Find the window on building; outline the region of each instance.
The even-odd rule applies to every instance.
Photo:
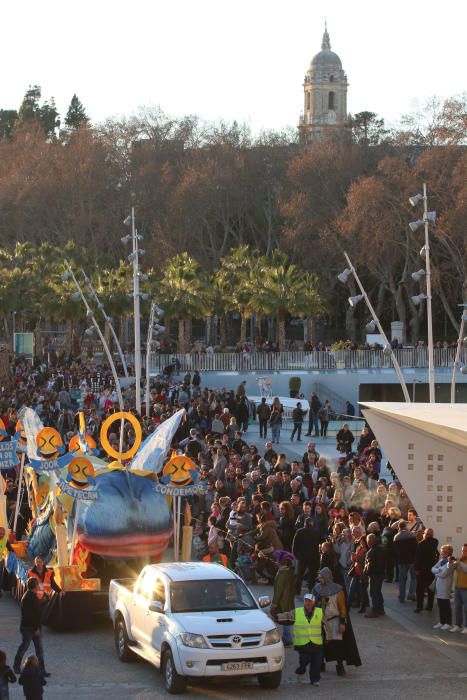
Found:
[[[328,95],[328,109],[333,110],[335,110],[335,94],[332,90]]]
[[[311,96],[309,92],[307,93],[306,94],[306,109],[308,112],[311,108]]]
[[[332,75],[330,75],[330,82],[334,82],[334,76]]]

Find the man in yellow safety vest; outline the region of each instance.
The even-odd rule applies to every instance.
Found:
[[[300,608],[296,608],[295,613],[295,622],[293,628],[293,643],[295,648],[299,654],[299,666],[296,670],[296,674],[300,676],[305,674],[308,664],[309,668],[310,683],[314,686],[319,686],[320,676],[320,670],[323,658],[323,646],[324,642],[323,627],[323,614],[322,609],[316,606],[316,601],[314,595],[307,593],[304,597],[304,605]]]

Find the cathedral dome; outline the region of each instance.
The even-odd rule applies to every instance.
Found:
[[[326,25],[322,41],[321,51],[315,55],[311,61],[309,71],[311,72],[315,70],[322,71],[342,71],[342,63],[338,55],[331,50],[330,38]]]
[[[314,56],[310,64],[310,68],[342,70],[342,63],[338,55],[329,49],[321,51]]]

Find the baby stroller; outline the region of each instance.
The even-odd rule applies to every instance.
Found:
[[[256,584],[256,573],[255,564],[251,557],[247,554],[242,554],[238,556],[236,561],[234,571],[247,583]]]

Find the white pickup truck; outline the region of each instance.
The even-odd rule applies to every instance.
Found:
[[[135,653],[161,669],[166,689],[170,694],[184,692],[190,678],[256,675],[261,686],[270,690],[280,686],[284,655],[284,650],[279,630],[261,608],[269,605],[269,597],[261,596],[258,603],[243,581],[234,573],[219,564],[193,563],[148,564],[141,572],[136,582],[111,580],[109,595],[110,614],[114,625],[116,650],[120,661],[130,661]]]

